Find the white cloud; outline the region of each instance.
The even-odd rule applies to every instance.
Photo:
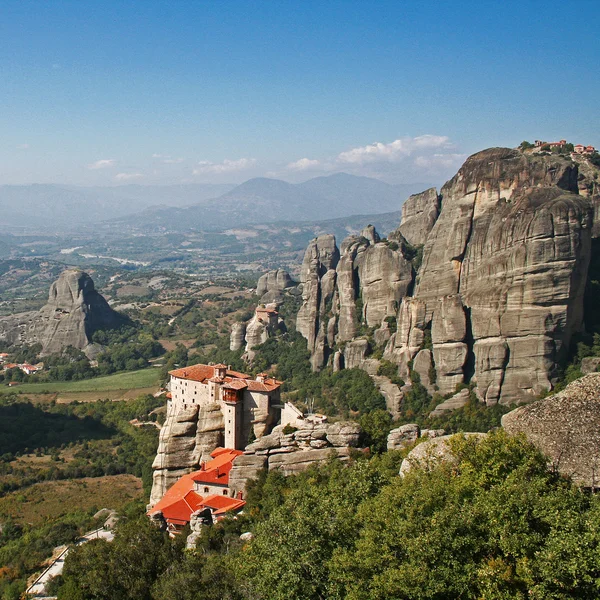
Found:
[[[116,159],[100,159],[88,165],[88,169],[97,170],[112,167],[116,164]]]
[[[347,164],[359,165],[377,162],[401,162],[407,157],[425,150],[439,149],[449,149],[453,147],[447,136],[425,135],[412,138],[408,137],[400,138],[389,143],[376,142],[365,146],[359,147],[340,153],[337,158],[337,162]]]
[[[312,159],[306,158],[302,158],[298,160],[290,163],[289,163],[286,168],[293,171],[302,171],[310,169],[320,167],[320,161]]]
[[[115,180],[120,181],[126,181],[135,180],[143,177],[143,173],[117,173],[119,174],[115,175]]]
[[[216,163],[209,161],[200,161],[197,166],[193,171],[193,175],[206,174],[220,174],[246,170],[250,168],[256,164],[256,159],[242,158],[237,160],[224,159],[221,163]]]

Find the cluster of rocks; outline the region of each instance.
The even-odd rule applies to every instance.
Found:
[[[312,465],[334,457],[345,462],[350,457],[351,449],[359,446],[362,433],[360,426],[354,422],[344,422],[316,424],[304,422],[298,428],[278,426],[274,428],[271,434],[262,437],[246,447],[244,454],[235,459],[230,475],[230,488],[237,491],[244,490],[248,481],[258,476],[259,471],[265,468],[269,470],[278,469],[285,475],[291,475],[305,470]]]
[[[244,359],[251,361],[254,356],[254,348],[264,343],[271,337],[275,335],[279,332],[284,332],[286,328],[283,320],[279,315],[277,311],[277,304],[273,303],[265,305],[261,305],[257,307],[253,316],[248,323],[241,322],[233,323],[230,338],[230,350],[236,351],[244,347]]]
[[[51,285],[47,304],[39,311],[31,311],[0,318],[0,341],[16,345],[41,343],[43,355],[60,352],[69,345],[83,351],[91,358],[95,357],[102,348],[91,341],[94,331],[115,328],[125,323],[127,319],[112,309],[101,294],[95,289],[93,280],[88,274],[77,269],[67,269],[61,273],[58,279]]]
[[[445,430],[441,429],[422,429],[416,424],[406,424],[390,431],[387,438],[387,450],[399,450],[408,447],[420,438],[426,438],[428,439],[437,438],[445,435]]]
[[[294,295],[300,293],[297,284],[292,279],[288,272],[282,269],[277,269],[266,273],[259,278],[257,285],[256,294],[260,299],[260,304],[279,303],[283,302],[286,293]]]
[[[445,395],[455,391],[457,384],[474,382],[477,397],[488,404],[521,402],[551,388],[557,374],[556,367],[575,333],[583,327],[583,297],[591,249],[595,208],[600,202],[592,174],[579,173],[579,164],[561,156],[526,155],[517,150],[494,148],[472,155],[438,194],[435,188],[411,197],[404,205],[401,226],[383,242],[371,226],[344,241],[339,250],[333,235],[320,236],[309,243],[301,271],[303,302],[297,318],[297,329],[306,339],[314,370],[331,363],[334,367],[363,366],[369,340],[357,338],[359,322],[374,330],[372,341],[384,350],[384,358],[398,365],[400,377],[408,381],[411,368],[418,372],[427,390]],[[422,264],[417,272],[412,268],[410,246],[423,246]]]

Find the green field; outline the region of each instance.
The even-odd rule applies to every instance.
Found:
[[[112,375],[77,381],[34,383],[24,383],[12,388],[5,386],[2,391],[11,391],[34,394],[65,392],[97,392],[113,390],[123,390],[141,388],[149,388],[158,385],[159,369],[155,368],[147,368],[142,370],[119,373]]]

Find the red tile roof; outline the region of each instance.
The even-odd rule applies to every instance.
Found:
[[[238,510],[243,507],[246,503],[244,500],[237,499],[222,495],[218,495],[214,494],[206,497],[202,502],[202,507],[213,509],[213,514],[217,515],[221,515],[227,512]]]
[[[149,515],[161,510],[164,517],[168,522],[179,525],[186,525],[190,520],[191,514],[197,510],[207,507],[215,510],[215,514],[222,514],[231,510],[236,510],[246,503],[241,500],[233,499],[226,496],[212,495],[204,497],[194,491],[196,482],[227,487],[229,482],[229,473],[231,469],[233,460],[244,452],[225,448],[218,448],[211,454],[212,460],[203,465],[203,469],[183,476],[167,491],[163,497],[149,512]]]
[[[174,377],[184,379],[201,382],[209,380],[215,376],[215,368],[218,367],[222,368],[226,365],[212,365],[198,364],[170,371],[169,374]],[[240,379],[250,379],[249,375],[230,370],[226,370],[226,377]]]
[[[183,476],[168,490],[160,501],[152,508],[151,513],[162,511],[163,515],[167,521],[182,521],[189,522],[191,513],[198,509],[202,500],[202,496],[198,495],[194,490],[194,482],[191,474]]]
[[[229,473],[232,467],[233,460],[244,452],[239,450],[227,449],[222,449],[218,448],[211,455],[214,459],[203,464],[200,470],[193,473],[192,476],[193,481],[204,484],[229,486]]]
[[[237,379],[231,379],[227,380],[226,378],[226,381],[223,387],[228,389],[232,389],[237,390],[244,389],[248,387],[248,383],[246,381]]]
[[[250,391],[265,392],[270,392],[280,387],[280,385],[283,383],[273,378],[265,378],[264,382],[252,380],[247,381],[248,388]]]

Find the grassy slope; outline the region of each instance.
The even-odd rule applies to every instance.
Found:
[[[76,480],[51,481],[35,484],[25,489],[10,493],[0,499],[0,516],[13,518],[17,522],[37,525],[49,519],[58,518],[76,509],[83,511],[96,510],[106,507],[118,510],[131,501],[142,496],[142,482],[138,477],[126,474],[95,478],[87,478]]]
[[[37,394],[46,392],[50,393],[55,392],[86,392],[116,390],[124,390],[142,388],[148,388],[158,384],[159,370],[155,368],[142,369],[142,370],[127,372],[85,380],[77,381],[34,383],[25,383],[11,389],[12,391]]]

